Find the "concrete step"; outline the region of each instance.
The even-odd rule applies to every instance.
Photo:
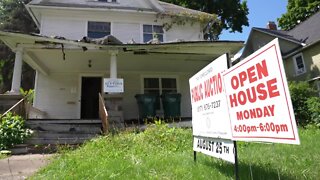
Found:
[[[73,133],[71,132],[86,133],[91,133],[100,134],[101,132],[102,127],[101,123],[99,124],[49,124],[41,122],[42,123],[26,123],[27,127],[28,127],[31,129],[38,131],[42,131],[59,132],[68,132]]]
[[[41,123],[50,124],[101,124],[101,120],[97,119],[87,120],[69,119],[60,119],[62,120],[54,119],[30,119],[25,122],[28,124],[37,124]]]
[[[102,130],[102,125],[101,120],[84,120],[64,119],[60,120],[56,119],[31,119],[26,121],[26,126],[33,130],[35,134],[30,139],[26,141],[26,144],[31,145],[47,145],[52,144],[57,145],[64,144],[62,145],[68,144],[72,145],[73,144],[82,144],[84,141],[89,140],[101,134]]]
[[[89,140],[97,136],[90,136],[92,137],[88,137],[70,138],[31,138],[26,141],[26,144],[31,145],[47,145],[51,144],[56,145],[66,145],[66,144],[70,145],[83,144],[84,142]]]
[[[93,133],[85,133],[71,132],[67,133],[61,132],[43,131],[35,131],[32,137],[35,138],[41,138],[52,139],[69,138],[90,138],[94,137],[99,134]]]

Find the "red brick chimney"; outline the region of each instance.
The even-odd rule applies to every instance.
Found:
[[[269,21],[266,28],[272,30],[277,30],[277,26],[275,22],[273,21]]]

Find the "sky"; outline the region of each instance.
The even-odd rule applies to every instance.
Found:
[[[220,40],[237,40],[246,41],[249,35],[250,31],[252,27],[256,27],[265,28],[267,24],[269,21],[273,21],[277,23],[277,18],[282,17],[280,16],[286,12],[287,0],[247,0],[247,4],[249,9],[249,13],[248,17],[249,21],[249,27],[244,27],[243,25],[243,32],[241,33],[230,33],[226,30],[222,32],[222,35],[220,35]]]

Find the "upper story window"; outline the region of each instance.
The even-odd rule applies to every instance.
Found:
[[[163,42],[163,36],[164,34],[163,27],[159,25],[143,25],[143,42],[145,43],[153,39],[154,35],[155,36],[160,40],[158,41]]]
[[[88,31],[87,36],[91,38],[101,38],[103,37],[111,34],[111,26],[110,22],[95,22],[89,21],[88,24]]]
[[[296,75],[299,75],[305,73],[306,71],[304,60],[302,53],[298,54],[293,57],[293,60],[294,62]]]

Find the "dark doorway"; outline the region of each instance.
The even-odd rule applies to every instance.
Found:
[[[101,92],[102,84],[102,78],[100,77],[82,77],[81,97],[81,119],[98,119],[99,117],[99,95],[97,95]]]

